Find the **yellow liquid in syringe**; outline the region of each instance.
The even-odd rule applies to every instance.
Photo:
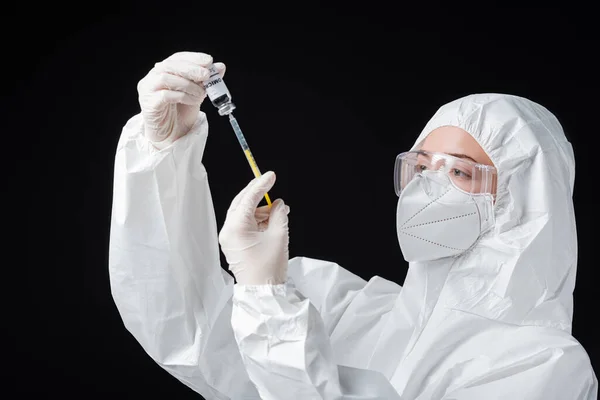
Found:
[[[258,169],[258,165],[256,165],[256,161],[254,161],[254,156],[252,156],[252,152],[250,152],[250,149],[246,149],[245,151],[244,149],[244,155],[245,154],[249,164],[250,164],[250,168],[252,168],[252,172],[254,173],[254,177],[257,178],[260,176],[260,170]],[[265,193],[265,200],[267,200],[267,203],[270,208],[271,206],[271,200],[268,193]]]
[[[261,177],[261,174],[256,163],[239,125],[233,114],[229,114],[229,120],[235,133],[238,140],[244,152],[254,174],[255,178]],[[272,204],[267,192],[264,196],[267,202],[269,209]]]
[[[262,175],[261,174],[258,168],[250,149],[245,149],[244,152],[253,172],[256,178],[257,178]],[[270,199],[268,193],[265,193],[265,198],[269,207],[271,207],[272,204]]]

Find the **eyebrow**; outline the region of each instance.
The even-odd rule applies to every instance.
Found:
[[[444,153],[451,156],[462,159],[467,159],[472,161],[475,163],[479,163],[479,162],[472,158],[472,157],[462,153]],[[421,155],[429,157],[429,155],[424,152],[425,151],[419,150],[420,151],[416,151]]]
[[[449,155],[459,158],[464,159],[468,159],[474,162],[474,163],[478,163],[478,161],[477,161],[471,157],[465,154],[459,153],[446,153]]]

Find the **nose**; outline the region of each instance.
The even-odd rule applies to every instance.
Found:
[[[432,161],[431,169],[435,171],[445,170],[446,168],[445,161],[442,159],[438,159]]]
[[[427,170],[423,171],[420,175],[421,181],[422,186],[425,192],[430,196],[434,196],[438,194],[435,190],[434,185],[438,187],[444,187],[447,182],[448,178],[443,168],[440,170]]]

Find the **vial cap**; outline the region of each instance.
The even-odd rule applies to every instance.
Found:
[[[223,116],[226,115],[230,114],[236,107],[232,102],[229,102],[219,107],[218,110],[219,115]]]

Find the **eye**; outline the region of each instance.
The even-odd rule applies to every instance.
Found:
[[[423,171],[427,169],[427,166],[426,166],[422,164],[419,164],[416,166],[418,171]]]
[[[465,179],[470,179],[471,177],[471,175],[456,168],[453,168],[451,172],[452,173],[454,177]]]

